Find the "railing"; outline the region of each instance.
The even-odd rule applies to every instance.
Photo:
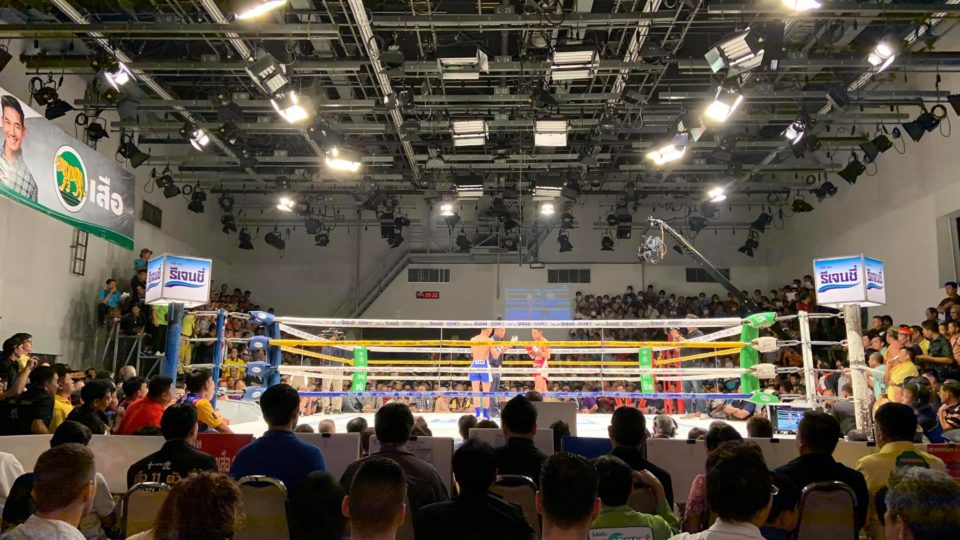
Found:
[[[158,369],[163,357],[162,354],[146,355],[142,353],[144,336],[127,336],[119,334],[120,326],[119,322],[113,322],[107,333],[103,350],[100,356],[99,369],[109,368],[115,375],[120,367],[133,364],[139,377],[151,377]],[[144,367],[148,368],[146,372],[142,371]]]
[[[363,277],[358,285],[349,297],[344,300],[337,308],[334,313],[337,317],[355,318],[364,312],[376,299],[390,283],[407,265],[410,254],[410,250],[401,252],[389,252]]]

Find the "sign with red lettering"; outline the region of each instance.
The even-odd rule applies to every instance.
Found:
[[[416,291],[416,299],[439,299],[440,295],[439,291]]]
[[[249,434],[231,434],[209,433],[199,433],[197,437],[195,448],[210,455],[214,456],[217,462],[219,473],[228,474],[234,459],[241,448],[253,441],[253,435]]]
[[[928,444],[926,450],[928,453],[940,458],[945,464],[949,475],[960,482],[960,445],[952,444]]]

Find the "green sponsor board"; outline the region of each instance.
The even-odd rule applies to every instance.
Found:
[[[367,369],[360,369],[368,367],[368,352],[366,348],[362,347],[354,347],[354,369],[352,381],[351,392],[362,392],[366,389],[367,373]]]
[[[653,368],[652,352],[652,348],[648,347],[643,347],[638,350],[638,364],[640,368]],[[655,390],[653,374],[648,373],[640,375],[640,385],[642,393],[653,393]]]

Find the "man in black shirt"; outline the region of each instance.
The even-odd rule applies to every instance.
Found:
[[[611,424],[608,428],[608,433],[614,448],[610,454],[624,460],[634,471],[647,470],[655,476],[663,486],[666,499],[669,506],[673,507],[673,493],[671,475],[666,471],[647,461],[643,456],[641,450],[646,440],[645,418],[639,410],[633,407],[623,406],[615,410],[611,418]]]
[[[36,366],[36,362],[31,358],[22,370],[18,360],[22,353],[23,339],[18,335],[14,335],[3,342],[0,358],[0,400],[5,399],[19,395],[25,388],[31,369]]]
[[[495,449],[497,470],[502,474],[522,475],[531,478],[539,487],[539,478],[541,469],[548,456],[539,451],[532,442],[537,430],[537,410],[528,399],[521,395],[513,398],[507,402],[502,411],[502,430],[506,439],[506,444]]]
[[[127,476],[128,488],[140,482],[160,482],[171,485],[195,471],[218,472],[217,463],[213,456],[197,450],[193,446],[196,441],[198,426],[196,408],[188,404],[175,404],[167,408],[163,414],[160,428],[166,442],[160,450],[135,463],[128,469]]]
[[[105,413],[110,404],[112,397],[116,392],[116,387],[107,379],[93,379],[86,382],[81,390],[81,398],[83,402],[80,406],[74,408],[67,417],[67,420],[72,420],[87,426],[94,435],[105,434],[107,430],[108,420]]]
[[[53,396],[57,389],[58,375],[51,366],[42,366],[30,371],[29,382],[24,392],[16,396],[0,402],[0,434],[7,435],[49,434],[48,428],[53,414],[54,400]]]
[[[130,282],[130,307],[144,304],[147,273],[146,269],[140,269],[135,276],[133,276]]]
[[[497,477],[496,459],[493,448],[488,444],[476,439],[470,439],[454,453],[452,464],[454,476],[460,488],[460,495],[452,500],[428,505],[421,509],[416,524],[417,538],[425,540],[454,538],[465,539],[486,539],[498,536],[513,539],[536,539],[534,532],[525,519],[521,508],[489,492],[490,487]]]

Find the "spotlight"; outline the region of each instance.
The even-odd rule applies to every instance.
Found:
[[[703,217],[699,216],[691,216],[688,221],[692,234],[697,234],[703,230],[707,225],[707,219]]]
[[[227,121],[216,129],[218,134],[225,142],[231,145],[236,145],[240,138],[241,133],[238,127],[231,121]]]
[[[451,203],[442,203],[440,206],[440,215],[446,217],[454,216],[455,214],[454,209],[454,205]]]
[[[123,134],[121,138],[120,146],[118,147],[117,154],[124,158],[129,160],[132,167],[136,168],[143,164],[150,156],[139,149],[134,143],[131,135]]]
[[[254,248],[252,243],[252,239],[250,234],[245,228],[240,230],[239,237],[239,249],[246,250],[253,250]]]
[[[325,158],[325,162],[327,166],[334,170],[355,173],[360,169],[362,164],[359,155],[354,151],[344,148],[340,148],[335,146],[328,151]]]
[[[880,41],[875,47],[868,56],[867,60],[870,65],[876,68],[877,73],[886,69],[895,59],[896,50],[890,41]]]
[[[746,241],[745,241],[744,245],[739,248],[738,247],[738,251],[750,257],[754,257],[754,250],[759,247],[758,237],[755,231],[751,230]]]
[[[210,138],[204,129],[198,127],[188,121],[179,130],[180,135],[190,142],[191,146],[198,151],[202,151],[210,142]]]
[[[232,213],[235,204],[235,200],[233,196],[228,193],[222,193],[218,198],[218,204],[221,210],[226,213]]]
[[[284,195],[279,198],[276,207],[279,210],[285,212],[292,212],[296,203],[292,197]]]
[[[923,112],[916,119],[917,124],[928,132],[931,132],[938,128],[940,122],[946,115],[946,108],[942,105],[938,104],[931,108],[929,111],[924,108]]]
[[[547,109],[559,106],[558,102],[548,89],[539,87],[534,89],[529,99],[529,101],[533,108],[538,109]]]
[[[244,7],[237,15],[237,20],[248,20],[257,18],[286,4],[288,0],[255,0],[247,3]]]
[[[328,233],[324,232],[321,232],[316,234],[314,238],[315,246],[322,247],[327,247],[330,242],[330,238]]]
[[[104,77],[106,80],[114,89],[119,90],[121,86],[126,84],[133,80],[133,77],[129,69],[121,62],[115,60],[108,63],[103,70]]]
[[[864,164],[860,162],[855,155],[854,155],[844,168],[837,173],[840,176],[851,185],[855,184],[859,176],[865,172],[866,168]]]
[[[797,120],[789,125],[781,134],[792,144],[795,145],[801,141],[807,128],[805,123],[799,120]]]
[[[307,234],[314,235],[319,234],[322,224],[317,218],[310,217],[305,219],[304,223]]]
[[[91,122],[85,129],[88,139],[95,144],[98,141],[103,138],[109,138],[109,135],[103,124],[96,122]]]
[[[672,138],[670,142],[659,145],[645,155],[647,158],[652,160],[655,165],[659,166],[679,160],[684,156],[689,139],[687,134],[678,134]]]
[[[750,230],[759,233],[765,232],[766,227],[772,224],[774,218],[769,214],[765,212],[756,218],[750,225]]]
[[[156,185],[163,190],[164,197],[168,199],[181,195],[181,189],[176,185],[168,167],[162,171],[160,176],[155,179]]]
[[[461,230],[456,239],[456,244],[460,252],[467,252],[472,248],[472,244],[463,231]]]
[[[947,97],[948,102],[952,107],[955,112],[955,114],[960,115],[960,94],[955,94]]]
[[[564,183],[561,189],[561,196],[567,199],[574,201],[579,198],[582,192],[581,187],[576,179],[571,179]]]
[[[395,93],[390,93],[385,95],[383,99],[383,104],[384,108],[388,111],[394,111],[399,109],[400,107],[399,101]]]
[[[721,86],[717,90],[713,102],[709,105],[704,113],[706,117],[718,122],[725,122],[739,107],[743,101],[743,95],[734,90],[726,89]]]
[[[828,181],[823,183],[815,189],[810,190],[810,193],[814,194],[817,198],[818,202],[822,202],[826,198],[834,196],[838,191],[835,185]]]
[[[574,216],[569,212],[564,212],[561,218],[561,228],[566,229],[574,228],[575,223]]]
[[[609,235],[604,235],[601,240],[601,251],[614,251],[614,242],[613,238]]]
[[[708,199],[710,203],[717,203],[722,202],[727,199],[724,188],[719,186],[711,189],[707,192]]]
[[[60,99],[55,99],[47,105],[44,115],[47,120],[53,120],[62,117],[67,113],[75,109],[68,103]]]
[[[564,233],[560,233],[558,237],[559,248],[559,252],[562,253],[569,252],[573,250],[573,246],[570,241],[568,235]]]
[[[308,101],[302,98],[293,90],[276,93],[270,101],[275,110],[287,123],[292,124],[300,122],[309,118]]]
[[[868,163],[872,162],[877,158],[879,154],[887,151],[892,147],[892,143],[888,137],[884,134],[880,134],[872,140],[859,144],[860,148],[865,154],[864,160]]]
[[[262,91],[269,96],[273,96],[287,87],[290,81],[287,77],[286,66],[278,61],[275,57],[268,53],[264,54],[254,59],[251,59],[245,69],[248,74]]]
[[[784,6],[790,9],[798,12],[802,12],[821,8],[822,4],[816,0],[781,0]]]
[[[45,106],[59,100],[57,89],[52,80],[45,83],[38,77],[33,77],[30,81],[30,90],[32,98],[41,106]]]
[[[191,195],[191,199],[188,205],[188,210],[200,214],[204,213],[205,209],[204,205],[206,198],[206,193],[197,186],[194,189]]]
[[[541,203],[539,210],[540,215],[545,216],[551,216],[555,214],[555,208],[553,203]]]
[[[181,189],[174,184],[169,184],[163,188],[163,193],[165,198],[169,199],[181,195]]]
[[[236,232],[237,230],[236,217],[232,214],[226,214],[221,217],[222,231],[228,234],[232,232]]]
[[[914,120],[914,121],[903,123],[902,125],[907,133],[914,142],[919,142],[925,133],[926,131],[924,127],[920,125],[919,121]]]
[[[286,245],[285,241],[279,231],[275,230],[266,234],[264,238],[266,243],[272,247],[276,249],[281,251],[285,249]]]
[[[388,240],[388,244],[391,249],[399,247],[404,241],[404,239],[400,231],[396,231]]]
[[[808,203],[803,199],[798,197],[793,200],[792,207],[793,212],[798,213],[810,212],[814,209],[813,206]]]

